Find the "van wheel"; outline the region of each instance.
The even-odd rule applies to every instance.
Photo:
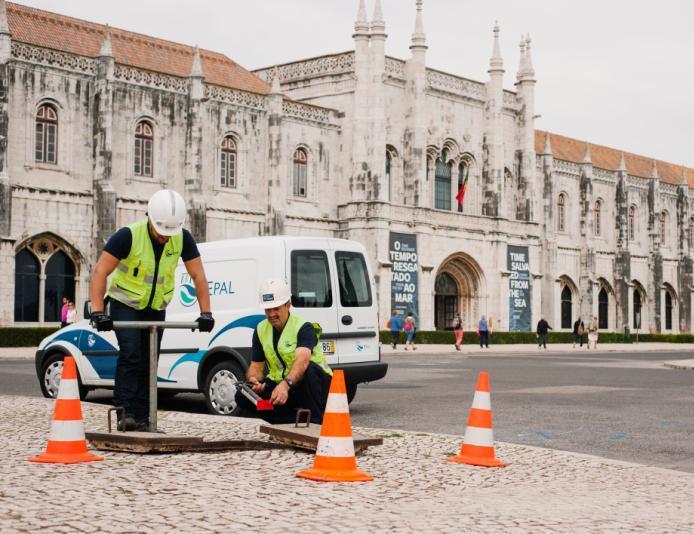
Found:
[[[40,387],[43,395],[48,398],[57,398],[58,394],[63,365],[64,354],[56,352],[44,360],[41,368],[40,377]],[[83,386],[78,369],[78,385],[79,395],[81,400],[85,399],[89,390],[87,387]]]
[[[235,401],[236,387],[237,382],[244,380],[244,374],[239,365],[232,361],[225,361],[215,365],[206,376],[204,394],[207,407],[209,413],[220,415],[239,415],[241,410]]]
[[[348,384],[350,385],[346,385],[347,399],[349,404],[350,403],[351,404],[356,395],[357,389],[357,384]]]

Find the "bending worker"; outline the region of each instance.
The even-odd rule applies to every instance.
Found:
[[[172,190],[160,190],[149,199],[146,218],[118,230],[107,242],[96,264],[91,281],[92,325],[99,331],[113,330],[113,321],[164,321],[166,314],[165,310],[173,295],[175,284],[175,271],[180,257],[194,283],[201,314],[197,320],[199,331],[210,332],[215,324],[211,313],[208,284],[196,242],[190,233],[183,228],[186,212],[185,202],[179,194]],[[116,334],[119,347],[114,389],[114,405],[125,409],[125,417],[117,423],[119,430],[146,430],[149,422],[149,332],[145,329],[117,329]],[[107,292],[107,277],[113,273]],[[105,292],[109,306],[105,308]]]
[[[275,410],[259,411],[254,414],[271,423],[294,422],[297,409],[310,409],[312,422],[321,424],[329,390],[332,371],[327,364],[316,330],[320,328],[290,312],[291,306],[291,292],[285,281],[278,279],[270,279],[261,286],[260,295],[261,304],[265,310],[266,319],[259,323],[253,335],[251,364],[245,376],[255,393],[273,404]],[[238,390],[235,397],[240,407],[251,413],[255,412],[255,406]],[[267,376],[263,374],[267,364]]]

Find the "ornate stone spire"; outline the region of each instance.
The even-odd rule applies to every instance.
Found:
[[[551,133],[547,132],[545,138],[544,146],[542,155],[553,155],[550,138],[550,134]]]
[[[688,182],[686,168],[683,164],[681,167],[681,172],[680,185],[684,186],[688,186]]]
[[[627,172],[625,161],[624,154],[622,151],[620,154],[620,158],[619,165],[617,170],[620,172]]]
[[[531,45],[531,41],[530,34],[527,34],[525,45],[525,68],[524,75],[529,78],[533,79],[535,74],[534,69],[532,62]]]
[[[423,15],[423,0],[416,0],[416,14],[415,29],[412,37],[410,49],[427,49],[426,40],[426,36],[424,32]]]
[[[8,22],[6,8],[6,4],[5,0],[0,0],[0,35],[10,35],[9,25]]]
[[[525,39],[521,37],[520,46],[519,44],[520,52],[520,58],[519,65],[516,78],[519,82],[522,77],[522,73],[524,72],[525,64]]]
[[[652,162],[652,167],[651,178],[656,179],[660,178],[659,177],[657,167],[657,163],[655,159],[653,159]]]
[[[113,57],[112,45],[111,40],[110,32],[110,28],[107,24],[103,42],[99,53],[99,57]]]
[[[374,8],[373,18],[371,24],[371,32],[372,36],[374,35],[385,36],[385,21],[383,15],[382,3],[381,0],[376,0]]]
[[[368,35],[369,27],[366,11],[365,0],[360,0],[358,14],[357,19],[354,27],[355,31],[354,36],[361,35]]]
[[[201,58],[198,46],[196,45],[192,64],[190,74],[189,72],[189,77],[194,77],[203,78],[204,76],[201,63]]]
[[[592,166],[592,161],[591,157],[589,144],[586,141],[584,156],[582,162],[584,164],[591,164]]]
[[[504,73],[503,64],[503,60],[501,56],[500,48],[500,44],[499,37],[500,29],[497,21],[495,24],[493,31],[494,35],[493,48],[492,56],[490,60],[488,73],[498,72]]]
[[[281,94],[280,76],[278,67],[275,67],[272,72],[272,76],[271,93],[269,94]]]

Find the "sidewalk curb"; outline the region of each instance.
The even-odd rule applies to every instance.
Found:
[[[672,361],[664,362],[663,366],[674,369],[687,370],[694,370],[694,360],[679,360],[677,361]]]

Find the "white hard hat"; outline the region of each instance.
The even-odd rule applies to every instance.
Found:
[[[184,224],[186,213],[185,201],[180,194],[173,190],[164,189],[155,193],[150,199],[148,203],[148,216],[153,226],[157,233],[163,236],[172,236],[181,232]]]
[[[284,304],[291,300],[291,291],[288,285],[282,279],[272,278],[262,284],[260,290],[260,304],[265,309],[275,308]]]

